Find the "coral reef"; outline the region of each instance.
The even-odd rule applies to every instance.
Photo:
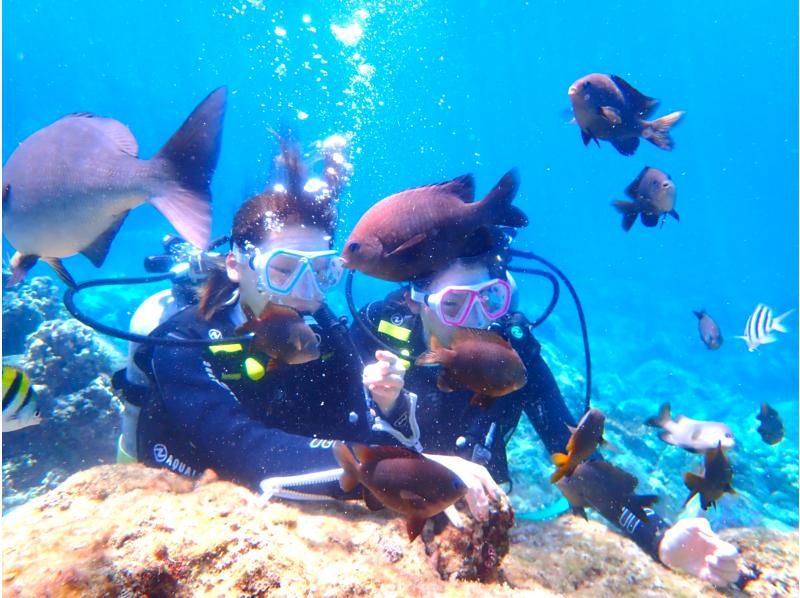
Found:
[[[597,523],[569,516],[549,523],[524,524],[514,531],[496,581],[483,584],[463,580],[452,574],[446,582],[436,568],[444,551],[454,554],[476,547],[446,539],[462,532],[448,527],[432,545],[430,528],[422,534],[427,543],[407,541],[402,520],[387,511],[371,512],[357,504],[264,502],[246,489],[216,479],[209,471],[196,483],[166,471],[135,465],[98,466],[72,476],[56,489],[19,508],[3,519],[3,592],[5,596],[51,595],[56,596],[284,596],[557,596],[766,596],[789,595],[797,590],[797,535],[761,530],[729,530],[725,536],[762,570],[761,578],[748,585],[744,594],[733,587],[722,593],[701,582],[670,571],[648,558],[631,542]],[[468,527],[463,533],[474,538],[477,528]]]
[[[17,354],[24,351],[27,336],[35,331],[42,322],[58,318],[65,318],[67,314],[61,302],[62,289],[50,278],[38,276],[10,290],[4,288],[2,299],[2,333],[3,355]]]

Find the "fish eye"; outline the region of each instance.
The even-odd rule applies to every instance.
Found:
[[[733,437],[732,433],[726,433],[725,436],[727,438],[733,438]]]
[[[586,81],[585,83],[585,87],[590,88],[592,87],[592,83],[590,81]]]
[[[662,186],[665,187],[665,188],[670,186],[670,182],[669,180],[662,182]]]
[[[351,242],[348,246],[349,251],[353,253],[354,253],[358,252],[361,246],[360,243],[353,241],[355,242]]]

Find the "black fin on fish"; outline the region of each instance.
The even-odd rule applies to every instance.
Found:
[[[477,406],[484,410],[488,409],[495,402],[495,398],[486,395],[479,392],[473,394],[470,400],[470,406]]]
[[[670,403],[663,403],[660,408],[658,415],[647,419],[644,423],[648,426],[661,428],[668,422],[672,419],[671,414]]]
[[[588,145],[592,139],[592,135],[582,129],[581,130],[581,136],[584,146],[588,146]]]
[[[80,252],[82,254],[90,260],[95,267],[101,267],[106,258],[112,242],[119,231],[129,211],[125,211],[116,218],[109,227]]]
[[[629,231],[635,222],[638,215],[638,209],[636,203],[622,200],[614,200],[611,205],[619,212],[623,214],[622,227],[625,232]]]
[[[659,497],[656,495],[632,495],[628,500],[625,506],[642,521],[648,521],[649,517],[647,513],[644,509],[650,507],[658,501]]]
[[[364,486],[362,494],[366,505],[369,510],[373,511],[377,511],[385,509],[385,507],[377,497]]]
[[[625,189],[625,194],[629,197],[634,200],[638,198],[638,190],[642,179],[646,173],[650,168],[649,166],[645,166],[639,173],[636,177]]]
[[[572,507],[571,510],[572,514],[577,516],[581,516],[583,518],[588,521],[588,516],[584,508],[582,507]]]
[[[667,213],[671,216],[677,221],[680,222],[680,218],[678,213],[674,209]]]
[[[640,142],[638,137],[630,137],[632,138],[620,139],[611,139],[611,143],[620,154],[627,156],[633,155],[638,148]]]
[[[702,319],[705,314],[705,311],[703,310],[699,310],[701,311],[693,311],[693,313],[698,319]]]
[[[412,542],[420,535],[423,529],[426,522],[426,518],[413,517],[409,517],[406,524],[407,533],[409,538],[409,541]]]
[[[52,257],[42,257],[41,260],[48,264],[65,284],[71,288],[75,288],[77,284],[72,276],[67,271],[60,259]]]
[[[177,131],[152,160],[158,162],[167,162],[164,167],[174,178],[163,188],[158,190],[158,195],[149,200],[170,222],[182,237],[199,248],[206,249],[209,240],[211,223],[211,208],[210,183],[219,157],[227,91],[225,87],[220,87],[207,96],[195,109]]]
[[[449,181],[440,184],[432,185],[459,197],[465,203],[473,203],[475,195],[475,187],[474,176],[471,174],[465,174]]]
[[[655,111],[660,102],[654,98],[644,95],[620,77],[615,75],[610,75],[610,77],[624,95],[630,106],[634,107],[642,118],[646,118]]]
[[[527,226],[528,218],[524,212],[512,204],[519,187],[519,175],[517,169],[513,168],[504,175],[500,180],[479,203],[481,210],[486,216],[486,220],[492,224],[517,228]]]
[[[657,226],[661,217],[659,214],[645,213],[641,213],[641,221],[644,226],[653,228]]]
[[[628,232],[632,227],[635,222],[637,217],[637,213],[631,213],[623,215],[622,223],[622,227],[625,232]]]

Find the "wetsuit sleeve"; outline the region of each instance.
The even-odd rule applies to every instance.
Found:
[[[575,421],[566,404],[554,376],[541,355],[539,343],[531,335],[532,344],[527,347],[524,357],[528,374],[528,384],[520,391],[525,393],[524,410],[549,453],[564,452],[571,433],[567,426],[576,426]],[[646,510],[649,516],[647,521],[640,520],[626,506],[614,501],[599,501],[591,506],[638,545],[658,562],[658,546],[666,530],[672,525],[650,509]],[[598,453],[594,458],[602,458]]]
[[[268,427],[250,417],[228,387],[216,378],[204,356],[204,349],[160,346],[154,350],[151,370],[168,419],[176,428],[176,436],[186,439],[204,460],[203,466],[212,468],[222,477],[256,489],[263,479],[275,476],[284,476],[338,467],[330,448],[312,448],[311,439],[286,433],[278,429]],[[321,493],[336,496],[341,493],[336,482],[320,489]]]

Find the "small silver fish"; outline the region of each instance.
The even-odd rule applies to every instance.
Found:
[[[39,259],[48,262],[67,285],[74,286],[75,282],[61,263],[62,259],[82,252],[96,267],[102,266],[114,238],[131,210],[146,202],[157,208],[186,240],[203,249],[207,245],[210,233],[211,213],[209,184],[218,160],[227,89],[219,88],[210,94],[193,112],[154,158],[139,160],[137,141],[127,127],[119,121],[86,113],[68,115],[29,136],[13,152],[3,168],[3,233],[16,251],[11,260],[12,275],[6,286],[17,284]]]
[[[771,333],[776,332],[787,333],[787,329],[783,325],[781,321],[795,310],[793,308],[777,317],[773,317],[773,313],[771,308],[763,304],[758,304],[754,311],[748,318],[745,327],[744,334],[736,337],[745,341],[749,352],[755,351],[759,346],[775,342],[778,339]]]
[[[635,222],[638,215],[640,215],[642,224],[647,227],[655,227],[661,220],[662,226],[668,214],[679,221],[679,216],[674,207],[676,199],[676,187],[669,175],[660,170],[646,166],[625,190],[625,194],[633,201],[616,200],[611,203],[623,216],[622,227],[627,233]]]
[[[29,377],[20,369],[4,365],[2,369],[3,385],[3,420],[2,429],[3,433],[10,432],[39,424],[42,420],[38,407],[38,399],[32,387]]]
[[[719,349],[723,341],[720,329],[716,322],[703,310],[693,312],[698,319],[698,326],[700,337],[704,344],[711,350]]]
[[[670,404],[666,403],[661,407],[658,415],[650,418],[645,422],[648,426],[661,428],[659,435],[660,439],[667,443],[684,449],[691,452],[704,452],[716,448],[719,444],[723,449],[728,449],[734,446],[735,440],[732,430],[724,423],[695,420],[681,415],[674,421],[671,416]]]

